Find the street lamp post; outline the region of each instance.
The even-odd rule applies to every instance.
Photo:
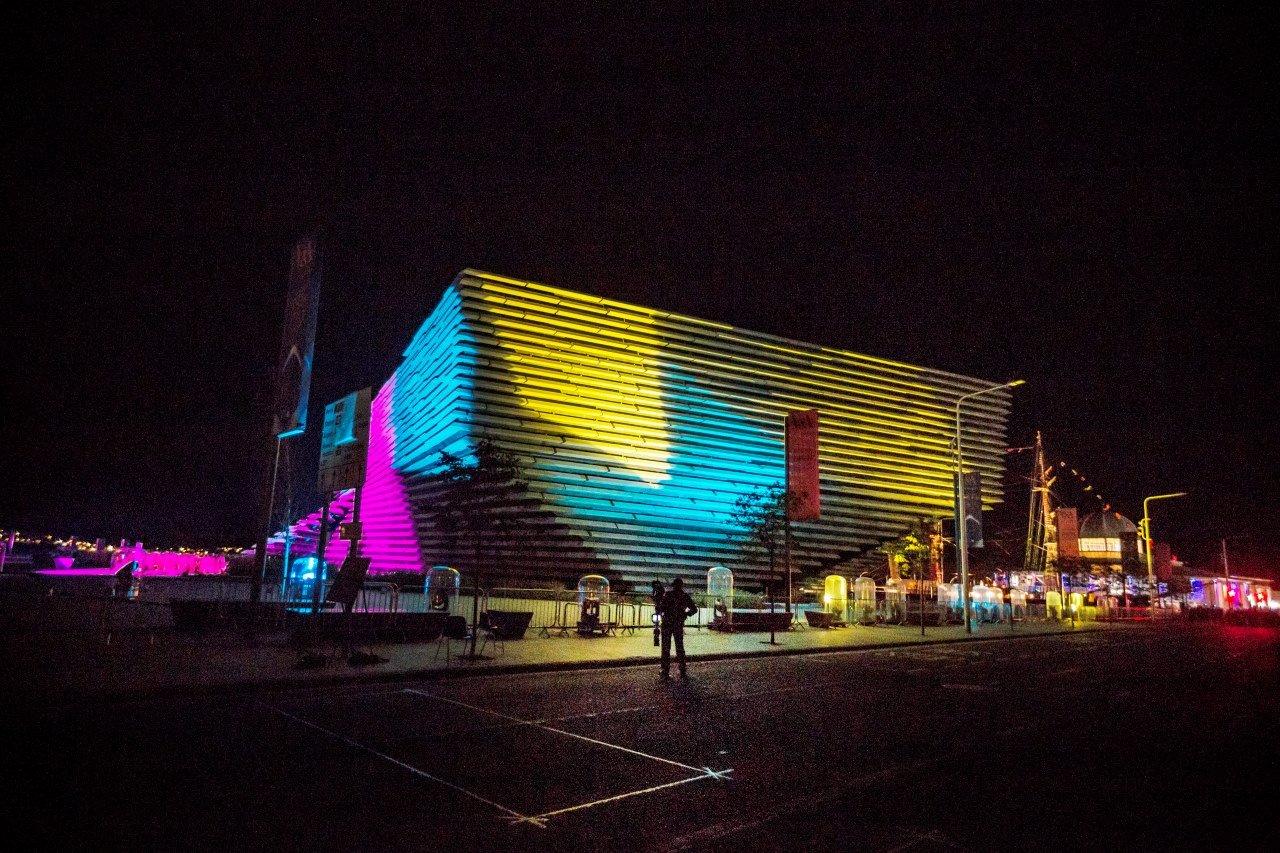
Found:
[[[961,409],[964,401],[978,396],[1016,387],[1025,384],[1025,380],[1018,379],[1004,384],[965,394],[958,398],[955,408],[955,445],[956,527],[957,554],[961,577],[963,614],[966,632],[973,633],[970,618],[970,598],[968,582],[968,539],[964,495]]]
[[[1149,509],[1149,503],[1156,500],[1169,499],[1185,496],[1187,492],[1178,492],[1145,497],[1143,503],[1143,517],[1140,523],[1140,531],[1143,536],[1151,604],[1153,617],[1158,596],[1158,588],[1154,572],[1153,551],[1153,538],[1151,534],[1151,523]]]

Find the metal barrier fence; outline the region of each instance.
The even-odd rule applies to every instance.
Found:
[[[141,577],[122,589],[113,576],[69,577],[27,575],[21,584],[12,583],[1,589],[4,608],[15,612],[28,609],[18,602],[35,605],[57,592],[60,598],[85,598],[102,602],[102,624],[126,617],[160,627],[169,621],[167,612],[170,601],[198,601],[232,604],[249,600],[249,578],[221,576]],[[575,589],[499,588],[480,590],[477,608],[474,589],[465,588],[449,599],[448,612],[472,621],[473,609],[532,613],[529,627],[545,634],[569,634],[577,628],[580,616],[579,593]],[[634,631],[653,626],[654,605],[650,594],[639,592],[599,594],[599,623],[607,631]],[[918,617],[917,604],[905,596],[887,595],[880,586],[874,603],[850,597],[844,613],[846,624],[914,624]],[[369,579],[358,595],[354,609],[359,612],[420,613],[429,609],[421,591],[403,591],[394,583]],[[783,610],[785,602],[754,593],[735,592],[731,599],[702,592],[689,592],[697,610],[685,625],[690,631],[709,626],[716,618],[717,605],[729,611]],[[290,584],[282,594],[278,582],[262,586],[262,602],[305,611],[312,601],[312,584]],[[1078,614],[1085,619],[1175,618],[1184,614],[1173,609],[1116,609]],[[959,607],[947,608],[926,599],[926,621],[960,624]],[[814,594],[798,594],[793,602],[793,623],[805,628],[804,611],[824,607]],[[1033,600],[1018,608],[1014,618],[1037,622],[1047,618],[1043,603]],[[999,621],[1007,621],[1007,606],[1001,609]]]
[[[250,580],[244,577],[214,576],[142,577],[133,579],[125,589],[112,575],[69,577],[30,575],[43,595],[63,594],[71,597],[104,598],[121,598],[151,605],[165,605],[176,600],[218,603],[248,602],[250,595]],[[401,593],[397,584],[371,580],[365,582],[356,599],[354,609],[363,612],[400,612]],[[262,585],[260,600],[265,603],[302,607],[311,603],[314,587],[312,582],[290,583],[283,594],[278,584],[269,583]],[[332,584],[326,581],[325,594]]]
[[[576,628],[580,617],[579,592],[571,589],[499,588],[480,591],[480,610],[527,612],[532,614],[529,628],[546,632],[557,631],[567,633]],[[654,604],[649,594],[608,592],[595,595],[600,606],[599,623],[619,630],[634,630],[653,626]],[[736,593],[731,602],[724,602],[722,597],[699,592],[689,593],[697,609],[685,624],[687,629],[698,630],[708,625],[715,617],[715,607],[719,602],[729,609],[769,609],[768,599],[761,595]],[[458,595],[449,597],[448,613],[470,619],[473,609],[474,590],[463,588]],[[425,609],[425,602],[419,593],[401,593],[401,609],[413,613]],[[817,606],[811,601],[797,603],[797,614],[805,607]],[[784,602],[774,601],[775,610],[783,610]]]

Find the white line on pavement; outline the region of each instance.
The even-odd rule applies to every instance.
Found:
[[[589,737],[584,735],[484,708],[416,689],[408,688],[404,692],[455,705],[477,712],[509,720],[516,723],[542,729],[586,742],[620,751],[658,762],[704,774],[707,769],[692,766],[684,763],[646,753],[623,746]]]
[[[539,826],[544,826],[540,822],[486,798],[474,792],[429,773],[357,741],[350,737],[333,731],[301,717],[277,707],[273,707],[274,712],[332,737],[354,748],[371,754],[417,776],[444,786],[492,807],[518,822],[529,822]]]
[[[730,771],[710,771],[697,776],[627,792],[609,797],[548,812],[538,815],[535,819],[542,820],[568,813],[606,804],[624,799],[656,792],[662,790],[704,780],[724,780]]]

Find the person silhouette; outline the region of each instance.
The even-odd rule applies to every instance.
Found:
[[[675,645],[679,674],[682,679],[687,678],[683,631],[686,618],[698,612],[691,597],[684,591],[682,578],[676,577],[672,583],[672,587],[662,598],[657,608],[661,621],[661,677],[663,681],[670,680],[670,653],[673,640]]]

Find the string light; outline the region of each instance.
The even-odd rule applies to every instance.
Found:
[[[11,532],[14,537],[14,543],[24,545],[50,545],[60,548],[70,547],[82,552],[94,552],[99,550],[95,541],[75,536],[57,537],[50,534],[24,534],[19,531],[8,531],[0,528],[0,539],[7,539]],[[207,549],[179,546],[170,548],[153,546],[146,550],[153,551],[170,552],[200,556],[229,555],[242,552],[245,548],[233,546],[219,546]],[[105,552],[113,552],[119,549],[114,545],[104,545],[101,550]]]
[[[1088,482],[1088,478],[1077,469],[1069,467],[1065,461],[1059,461],[1058,466],[1063,472],[1069,471],[1082,487],[1082,492],[1094,497],[1101,505],[1101,509],[1105,512],[1111,511],[1112,505],[1099,493],[1095,490],[1093,485]]]

